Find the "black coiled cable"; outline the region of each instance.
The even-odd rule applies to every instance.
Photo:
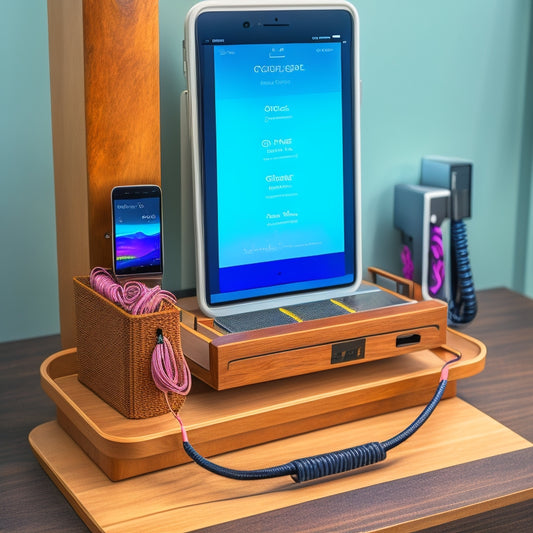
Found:
[[[433,412],[443,395],[447,384],[447,379],[442,378],[432,399],[413,423],[396,436],[384,442],[374,442],[341,450],[292,461],[285,464],[268,468],[255,470],[237,470],[224,467],[211,462],[199,454],[186,439],[183,443],[184,449],[191,459],[200,466],[211,472],[228,478],[240,480],[255,480],[272,478],[290,475],[295,482],[302,482],[352,470],[376,463],[385,459],[387,451],[403,442],[417,431]]]
[[[475,317],[477,313],[477,302],[469,259],[466,227],[463,220],[452,220],[451,225],[451,260],[452,264],[451,273],[451,297],[448,306],[448,314],[449,322],[453,324],[465,324],[471,322]]]

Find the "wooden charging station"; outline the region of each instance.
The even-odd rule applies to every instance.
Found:
[[[409,323],[410,314],[381,316],[379,311],[349,319],[329,319],[318,328],[305,326],[259,334],[223,335],[191,306],[183,304],[182,340],[196,375],[191,392],[180,412],[195,448],[206,457],[221,454],[215,462],[235,468],[259,468],[391,436],[411,423],[434,394],[443,363],[462,353],[462,360],[450,367],[446,398],[417,436],[396,449],[386,464],[296,487],[286,478],[250,483],[218,478],[191,463],[180,445],[180,428],[170,414],[139,420],[126,419],[78,381],[72,277],[87,274],[91,267],[111,265],[109,193],[113,185],[160,183],[158,0],[48,0],[48,9],[61,332],[63,347],[70,348],[49,356],[41,367],[41,386],[56,405],[57,419],[35,427],[28,440],[42,467],[91,531],[187,531],[218,525],[224,530],[235,530],[233,520],[248,519],[236,526],[247,529],[253,524],[272,529],[269,513],[288,508],[287,516],[294,518],[297,505],[307,518],[299,524],[285,523],[294,530],[315,524],[310,508],[331,511],[330,499],[349,494],[340,504],[356,510],[356,527],[371,523],[384,530],[412,531],[526,499],[532,491],[523,475],[516,451],[532,448],[529,442],[456,396],[457,381],[483,371],[487,351],[481,342],[440,325],[438,335],[422,336],[418,349],[381,359],[387,348],[383,323],[389,328],[390,340],[398,338],[394,328],[425,327]],[[325,360],[337,338],[357,339],[361,337],[377,339],[380,349],[368,349],[365,365],[347,361],[335,366]],[[397,486],[407,487],[407,497],[393,506],[381,503],[381,494],[391,494]],[[420,301],[417,308],[425,311],[427,322],[442,324],[442,311]],[[358,509],[365,496],[380,502],[368,512],[378,519],[369,522]],[[440,491],[442,479],[471,479],[459,494],[455,487]],[[439,499],[426,500],[427,490],[418,483],[430,479]],[[408,291],[395,291],[419,301],[418,288],[407,283]],[[495,489],[473,497],[476,488],[495,485]],[[262,383],[250,383],[250,364]],[[490,474],[476,477],[481,460]],[[286,372],[297,357],[298,371]],[[448,477],[451,469],[460,469],[461,476]],[[426,506],[420,511],[417,499]]]
[[[183,530],[227,519],[218,504],[234,509],[247,509],[257,489],[216,481],[190,462],[179,443],[180,430],[170,413],[138,421],[125,418],[79,382],[75,343],[72,277],[86,274],[92,266],[110,266],[110,192],[113,185],[160,183],[158,1],[48,0],[51,86],[62,346],[69,348],[50,356],[41,367],[41,386],[56,405],[58,419],[34,428],[28,440],[46,472],[92,530],[165,530],[169,523]],[[353,444],[353,435],[369,430],[374,438],[389,436],[391,424],[404,427],[405,409],[427,403],[433,395],[443,363],[462,353],[462,360],[451,367],[445,398],[456,395],[456,381],[482,371],[487,351],[481,342],[446,328],[445,305],[439,302],[416,302],[396,310],[378,309],[347,317],[335,317],[304,324],[271,328],[267,331],[224,335],[215,329],[212,322],[197,311],[193,301],[182,301],[181,336],[185,353],[197,378],[181,412],[194,447],[205,457],[259,445],[242,452],[267,464],[282,454],[308,455]],[[367,343],[366,359],[331,364],[332,345],[363,337]],[[284,505],[312,499],[315,487],[337,487],[338,480],[298,490],[284,490],[285,480],[269,484],[281,495]],[[391,478],[412,475],[413,466],[431,462],[418,460],[397,471],[397,466],[369,471],[365,483],[382,483],[384,473]],[[461,419],[465,407],[456,397],[442,415],[469,431],[472,419],[481,417],[470,409],[471,418]],[[449,441],[429,431],[429,444],[421,447],[433,454],[440,445],[439,466],[449,466]],[[396,342],[402,334],[420,336],[415,347]],[[415,287],[406,281],[407,291],[396,291],[416,301]],[[184,512],[178,509],[179,518],[169,514],[175,501],[183,502]],[[471,447],[470,457],[477,458],[482,443],[478,438]],[[340,482],[356,482],[357,476],[345,476]],[[221,494],[209,495],[211,488],[220,486]],[[268,510],[270,504],[261,503],[260,510]],[[169,505],[163,493],[169,487]],[[353,421],[365,419],[364,427]],[[512,441],[509,448],[523,445]]]

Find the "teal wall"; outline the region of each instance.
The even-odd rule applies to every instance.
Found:
[[[2,186],[0,197],[0,341],[52,334],[59,331],[54,191],[49,81],[47,11],[45,0],[2,0],[2,14],[0,18],[0,178]]]
[[[533,296],[533,112],[532,4],[530,0],[353,0],[360,14],[361,36],[361,77],[363,81],[362,129],[363,263],[399,272],[399,237],[392,225],[393,186],[397,183],[418,182],[421,156],[431,153],[466,158],[474,162],[473,216],[468,225],[471,260],[477,289],[505,286]],[[0,86],[0,163],[2,186],[0,197],[0,271],[3,295],[0,316],[0,342],[55,333],[59,331],[53,175],[47,36],[46,0],[5,0],[0,21],[0,63],[3,77]],[[180,57],[184,14],[195,1],[160,0],[162,170],[165,201],[167,287],[175,289],[180,286],[179,149],[179,93],[185,88]]]

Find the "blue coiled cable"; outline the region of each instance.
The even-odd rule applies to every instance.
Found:
[[[228,468],[215,464],[199,454],[184,436],[183,448],[191,459],[206,470],[224,477],[239,480],[256,480],[272,478],[290,475],[295,482],[303,482],[352,470],[380,462],[386,458],[387,451],[402,443],[416,432],[430,416],[443,396],[448,379],[441,377],[438,387],[431,401],[413,423],[396,436],[384,442],[373,442],[341,450],[292,461],[285,464],[268,468],[255,470],[237,470]],[[455,361],[450,361],[444,365],[443,371],[446,366]]]
[[[446,386],[448,380],[441,380],[435,394],[432,399],[415,421],[399,434],[392,438],[382,443],[386,451],[387,451],[397,446],[406,440],[416,432],[430,416],[443,396]]]
[[[215,474],[225,477],[238,480],[256,480],[280,477],[290,475],[295,482],[303,482],[352,470],[379,462],[386,458],[386,451],[381,443],[375,442],[337,451],[295,460],[285,464],[264,469],[250,470],[237,470],[220,466],[208,460],[197,452],[187,440],[183,445],[185,451],[198,465]]]
[[[448,314],[449,322],[453,324],[465,324],[471,322],[475,317],[477,313],[477,302],[469,259],[466,227],[463,220],[452,220],[451,225],[451,262],[452,260],[451,297],[448,306]]]

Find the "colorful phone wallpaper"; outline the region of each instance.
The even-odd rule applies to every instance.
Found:
[[[147,268],[161,265],[161,224],[159,212],[159,198],[144,198],[139,200],[115,200],[115,259],[117,272],[132,271],[141,271]]]

